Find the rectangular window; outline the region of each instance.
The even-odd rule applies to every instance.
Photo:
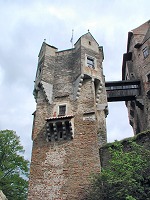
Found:
[[[94,63],[94,58],[88,57],[87,58],[87,63],[88,67],[95,69],[93,68],[95,68]]]
[[[148,57],[149,53],[149,51],[148,47],[145,47],[143,50],[143,54],[144,58]]]
[[[150,82],[150,72],[147,76],[147,82]]]
[[[66,114],[66,105],[59,105],[59,116],[65,116]]]

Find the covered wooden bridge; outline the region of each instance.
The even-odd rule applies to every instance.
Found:
[[[128,101],[135,100],[136,96],[140,95],[140,81],[138,80],[125,80],[121,81],[114,81],[106,82],[105,85],[107,94],[107,98],[108,102],[119,101]]]

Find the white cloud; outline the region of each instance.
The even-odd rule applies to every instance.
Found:
[[[42,43],[45,37],[47,42],[61,49],[71,48],[70,38],[72,29],[74,29],[74,42],[89,29],[92,34],[100,45],[104,46],[104,52],[105,60],[103,65],[105,74],[107,80],[121,79],[121,73],[122,55],[126,50],[126,44],[128,31],[132,30],[149,19],[149,12],[150,2],[147,0],[135,0],[131,1],[123,0],[118,1],[116,0],[111,1],[95,0],[90,1],[84,0],[80,1],[68,0],[63,1],[59,0],[52,1],[46,0],[21,1],[17,0],[12,2],[11,0],[6,1],[2,0],[0,3],[1,16],[0,21],[1,30],[0,45],[0,87],[0,105],[0,128],[3,129],[9,128],[14,130],[21,136],[21,140],[26,149],[26,156],[30,159],[31,146],[32,114],[35,109],[35,103],[32,94],[34,80],[36,71],[38,54]],[[107,120],[108,130],[108,140],[110,141],[130,135],[132,131],[128,124],[127,111],[123,105],[117,104],[110,106],[110,113]],[[122,115],[121,122],[116,124],[120,110],[126,115]]]
[[[4,79],[4,71],[2,67],[0,65],[0,86],[1,86]]]

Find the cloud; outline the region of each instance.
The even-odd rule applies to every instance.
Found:
[[[106,80],[117,80],[121,79],[121,75],[122,55],[126,50],[127,33],[149,19],[149,12],[150,2],[147,0],[143,1],[139,0],[128,1],[124,0],[119,1],[115,0],[106,1],[100,0],[89,1],[85,0],[80,1],[68,0],[63,1],[59,0],[52,1],[46,0],[31,0],[22,1],[18,0],[14,1],[7,0],[0,0],[0,7],[1,14],[0,23],[1,28],[0,47],[0,105],[0,129],[13,129],[21,137],[21,141],[26,150],[25,156],[30,159],[31,150],[32,114],[35,109],[35,102],[32,94],[37,64],[38,55],[41,45],[45,38],[48,43],[55,46],[60,50],[64,49],[71,48],[70,37],[71,39],[72,29],[74,29],[74,42],[89,29],[92,34],[100,45],[104,47],[104,55],[105,59],[103,64]],[[120,104],[116,103],[114,104],[109,104],[110,113],[107,118],[108,140],[110,141],[127,136],[132,134],[132,130],[128,124],[127,113],[124,103]],[[120,116],[120,111],[125,114]],[[118,121],[120,122],[118,126]]]
[[[4,71],[2,67],[0,65],[0,87],[2,85],[4,78]]]

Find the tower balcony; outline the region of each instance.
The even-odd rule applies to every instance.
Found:
[[[71,115],[67,116],[52,117],[45,120],[48,122],[46,124],[46,130],[47,140],[50,141],[55,141],[62,140],[73,139],[73,129],[74,131],[73,125],[73,121],[72,123],[73,116]]]

